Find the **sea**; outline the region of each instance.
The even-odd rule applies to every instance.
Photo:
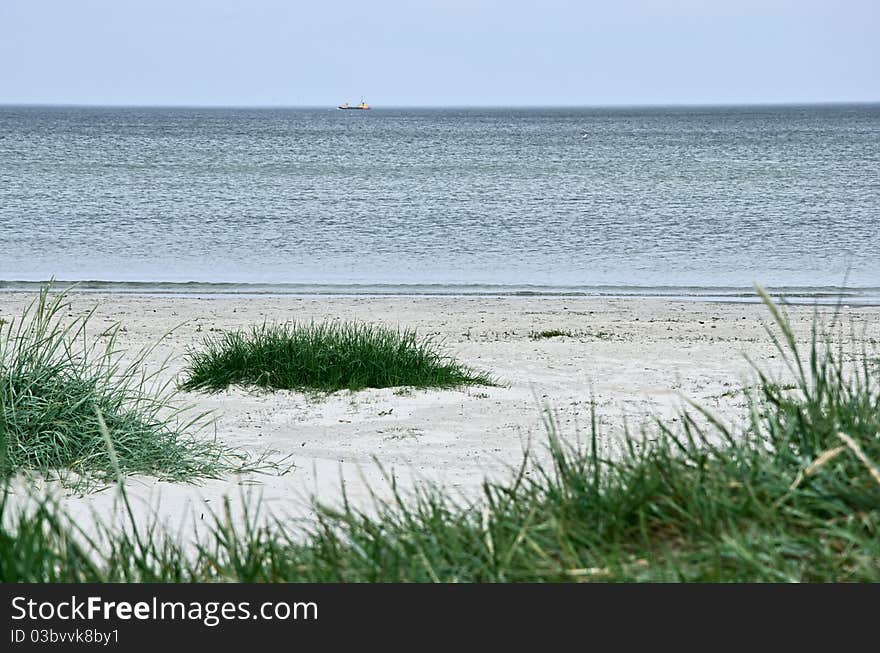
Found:
[[[702,297],[741,301],[754,298],[754,283],[792,299],[880,303],[880,103],[847,105],[569,108],[377,108],[364,112],[319,108],[160,108],[0,106],[0,289],[26,289],[51,278],[90,290],[151,293],[549,295]]]

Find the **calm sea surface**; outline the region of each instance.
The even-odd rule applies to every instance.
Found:
[[[117,288],[253,290],[271,292],[554,292],[737,295],[757,282],[810,295],[847,283],[859,296],[880,295],[880,105],[621,109],[378,109],[371,111],[0,107],[0,286],[49,278],[127,283]]]

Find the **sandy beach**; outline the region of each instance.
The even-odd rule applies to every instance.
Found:
[[[242,497],[256,492],[265,500],[263,510],[288,519],[308,518],[310,496],[331,504],[340,501],[343,483],[351,500],[369,502],[370,488],[387,497],[386,475],[393,474],[404,494],[417,482],[435,482],[466,500],[476,497],[483,478],[509,474],[528,446],[539,452],[546,443],[542,407],[553,409],[563,437],[572,440],[589,434],[591,396],[596,400],[602,446],[612,450],[624,435],[624,424],[636,430],[653,416],[674,419],[685,398],[693,399],[732,423],[742,418],[745,399],[740,389],[754,379],[746,356],[785,380],[785,370],[764,329],[770,313],[760,304],[728,304],[645,299],[418,297],[233,297],[215,298],[72,294],[69,317],[98,306],[92,327],[95,334],[119,321],[123,328],[119,342],[122,349],[135,352],[170,333],[149,357],[155,364],[169,356],[168,376],[184,368],[186,347],[197,345],[204,336],[265,321],[360,320],[410,328],[440,341],[451,355],[498,378],[498,386],[443,390],[384,389],[316,395],[287,392],[264,393],[235,389],[218,394],[182,393],[196,411],[212,411],[216,421],[204,434],[256,454],[271,450],[295,466],[285,476],[266,474],[186,485],[133,476],[127,483],[138,510],[185,529],[209,510],[218,510],[227,494],[238,506]],[[851,327],[870,348],[880,340],[880,307],[844,307],[838,319],[847,334]],[[107,516],[115,504],[113,491],[63,497],[69,514],[81,521],[94,512]],[[800,339],[807,343],[814,307],[796,305],[787,309]],[[0,294],[0,320],[16,318],[32,294]],[[531,333],[553,329],[573,332],[573,336],[534,340]],[[821,319],[831,321],[833,308],[820,308]]]

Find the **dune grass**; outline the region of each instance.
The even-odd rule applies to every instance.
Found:
[[[609,340],[614,339],[614,334],[603,331],[592,332],[555,329],[547,329],[545,330],[535,330],[530,332],[529,337],[533,340],[551,339],[559,337],[578,338],[589,338],[601,340]]]
[[[547,330],[533,331],[528,335],[532,340],[549,339],[557,337],[575,337],[576,334],[569,330],[549,329]]]
[[[206,338],[200,348],[190,349],[185,379],[180,387],[189,390],[221,391],[232,385],[265,389],[332,391],[407,386],[422,388],[433,387],[452,387],[475,384],[493,384],[489,376],[472,370],[444,354],[436,343],[427,338],[420,338],[411,330],[400,331],[370,324],[347,322],[327,322],[323,323],[264,324],[246,331],[240,330]]]
[[[880,395],[870,362],[846,365],[843,354],[815,335],[808,351],[801,353],[787,321],[770,305],[778,324],[773,339],[797,382],[794,390],[780,390],[780,384],[759,371],[759,391],[750,395],[745,424],[734,431],[698,407],[684,413],[676,424],[658,422],[628,439],[623,451],[606,456],[595,417],[585,445],[565,445],[550,414],[546,421],[550,453],[547,464],[527,461],[507,483],[484,483],[482,498],[469,505],[454,501],[440,488],[425,486],[414,496],[400,496],[362,511],[345,502],[340,508],[318,506],[318,523],[308,531],[294,531],[284,522],[258,527],[254,518],[236,530],[226,511],[214,515],[213,529],[190,554],[155,527],[147,527],[139,537],[106,531],[104,548],[78,537],[49,502],[34,512],[11,511],[4,500],[0,507],[0,542],[0,581],[188,581],[203,580],[284,581],[521,581],[586,582],[683,581],[880,581]]]
[[[95,410],[104,416],[118,455],[118,466],[124,474],[147,474],[174,481],[191,481],[201,478],[214,478],[229,471],[247,468],[247,455],[197,435],[208,422],[205,415],[187,416],[190,412],[176,400],[172,381],[162,381],[164,364],[148,369],[144,361],[151,350],[142,351],[127,360],[117,349],[118,324],[93,336],[89,329],[94,311],[68,320],[66,293],[52,293],[48,284],[17,320],[10,321],[0,332],[0,442],[3,462],[0,476],[33,470],[83,489],[113,478],[116,472],[109,458]]]

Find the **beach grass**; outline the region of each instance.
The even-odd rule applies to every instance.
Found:
[[[254,517],[235,527],[226,507],[213,516],[213,528],[190,553],[155,526],[135,526],[130,534],[104,530],[102,546],[79,536],[48,500],[33,511],[11,510],[4,498],[0,510],[0,581],[275,581],[546,582],[735,581],[799,582],[880,581],[880,401],[875,370],[868,361],[852,364],[815,330],[809,350],[801,352],[785,317],[767,300],[777,324],[771,335],[797,386],[787,390],[761,371],[742,426],[732,429],[697,406],[684,412],[676,423],[658,421],[629,436],[622,451],[607,452],[594,414],[589,438],[583,444],[566,444],[550,412],[545,415],[550,455],[542,462],[529,460],[506,482],[484,482],[482,497],[472,503],[456,502],[440,487],[424,486],[412,497],[393,491],[391,499],[361,510],[346,501],[340,506],[317,506],[317,524],[301,531],[280,520],[260,527]]]
[[[551,339],[559,337],[578,338],[588,338],[600,340],[610,340],[615,338],[614,334],[603,331],[592,332],[555,329],[548,329],[544,330],[534,330],[530,332],[529,337],[533,340]]]
[[[534,340],[545,339],[549,339],[557,337],[575,337],[576,334],[569,330],[549,329],[548,330],[532,331],[529,335],[530,338]]]
[[[54,293],[47,284],[19,318],[6,323],[0,333],[0,447],[3,476],[34,471],[85,490],[113,478],[120,469],[123,474],[146,474],[173,481],[192,481],[202,478],[216,478],[229,471],[251,468],[247,455],[200,435],[209,421],[204,413],[194,415],[176,399],[172,381],[163,381],[165,365],[146,366],[149,349],[129,356],[117,349],[118,324],[95,335],[91,334],[94,310],[68,320],[68,296],[65,292]],[[118,465],[112,465],[95,411],[103,414],[118,456]]]
[[[266,324],[206,338],[200,347],[189,349],[186,377],[180,387],[187,390],[221,391],[232,385],[273,390],[307,390],[327,392],[405,386],[421,388],[443,388],[477,384],[492,384],[493,380],[486,374],[472,370],[443,353],[439,345],[429,338],[420,338],[411,330],[396,330],[371,324],[352,322],[325,322],[320,323]]]

